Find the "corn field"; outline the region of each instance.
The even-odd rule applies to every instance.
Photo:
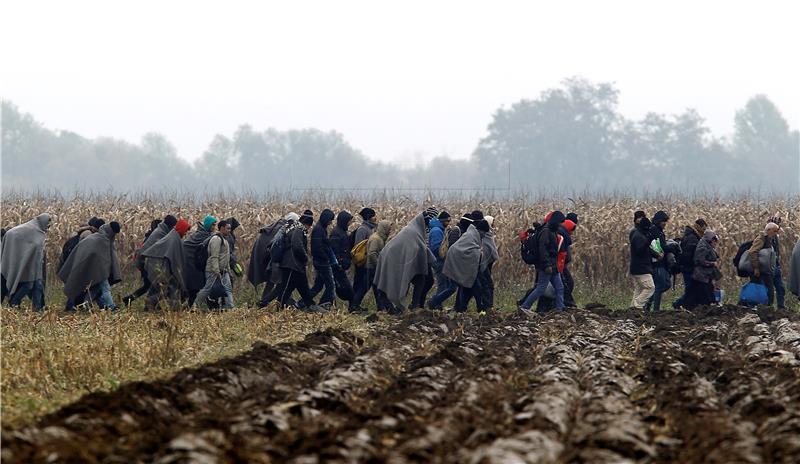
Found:
[[[623,195],[578,199],[520,196],[509,199],[489,199],[454,197],[429,197],[424,199],[398,194],[376,192],[360,195],[327,195],[323,193],[296,198],[283,195],[260,196],[252,194],[233,196],[223,194],[205,200],[175,195],[141,194],[137,196],[98,194],[82,194],[68,198],[55,194],[22,195],[14,193],[3,198],[2,227],[8,228],[28,220],[43,212],[49,212],[54,218],[47,240],[48,275],[51,283],[62,244],[92,215],[120,222],[122,230],[116,239],[125,283],[134,283],[139,277],[131,261],[132,254],[148,229],[151,220],[169,214],[184,218],[193,224],[209,213],[219,218],[235,217],[242,224],[236,232],[238,261],[246,268],[252,246],[261,226],[275,221],[289,212],[311,209],[317,218],[324,207],[338,212],[344,208],[355,215],[364,206],[375,208],[380,219],[392,220],[394,234],[426,207],[432,204],[449,212],[455,220],[463,214],[476,209],[493,216],[501,258],[494,271],[496,281],[505,288],[529,285],[532,273],[519,257],[518,233],[554,209],[577,212],[580,222],[574,236],[572,271],[581,285],[593,289],[620,289],[628,285],[628,237],[634,210],[642,209],[651,216],[661,208],[672,216],[666,231],[667,238],[681,237],[685,226],[702,217],[719,235],[725,287],[735,289],[737,282],[731,260],[739,244],[752,239],[772,214],[779,212],[783,219],[780,238],[782,249],[787,255],[800,235],[800,197],[790,197],[754,200],[746,196],[735,198],[692,198],[670,195],[636,198]],[[240,279],[237,286],[246,285],[246,280]]]

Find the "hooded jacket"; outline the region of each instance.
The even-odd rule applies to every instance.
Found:
[[[305,274],[308,261],[308,255],[307,248],[308,244],[307,231],[303,224],[297,222],[289,225],[284,238],[286,245],[280,266],[281,268]]]
[[[697,281],[705,283],[710,283],[715,280],[719,280],[721,277],[720,271],[713,264],[719,261],[719,255],[709,241],[716,235],[708,234],[698,241],[693,256],[694,268],[692,278]]]
[[[549,267],[555,269],[557,265],[558,249],[558,229],[565,220],[564,214],[559,211],[555,211],[548,219],[545,227],[541,229],[538,241],[539,252],[538,257],[537,269],[543,271]]]
[[[58,274],[59,278],[64,282],[64,293],[69,299],[74,299],[87,289],[106,280],[112,285],[121,282],[121,276],[115,246],[116,233],[110,224],[104,224],[96,233],[79,242],[62,267]]]
[[[788,283],[788,290],[795,295],[800,297],[800,238],[794,247],[790,260],[790,269]]]
[[[348,226],[353,217],[348,211],[342,211],[337,215],[336,222],[336,226],[330,234],[329,240],[331,248],[341,268],[346,270],[350,268],[352,259],[351,252],[354,245],[352,241],[355,235],[348,235]]]
[[[335,216],[333,212],[329,209],[324,209],[321,213],[318,222],[313,226],[311,234],[311,250],[314,267],[321,268],[325,268],[329,267],[336,262],[328,235],[327,228],[333,220]]]
[[[228,234],[225,238],[229,246],[229,268],[233,268],[238,261],[235,248],[236,244],[236,238],[234,233],[236,229],[240,226],[240,223],[233,217],[226,219],[226,222],[231,225],[230,230]]]
[[[163,283],[159,279],[167,276],[171,276],[173,281],[178,285],[181,290],[185,292],[184,267],[184,256],[181,236],[177,230],[173,229],[167,235],[157,242],[151,245],[147,250],[142,253],[147,271],[154,284]],[[165,272],[159,272],[158,266]]]
[[[690,225],[685,227],[683,236],[680,242],[680,246],[682,251],[680,262],[682,272],[689,273],[693,271],[695,265],[694,260],[694,253],[702,235],[701,231],[694,225]]]
[[[446,257],[440,256],[439,251],[444,238],[445,229],[444,226],[438,218],[432,218],[429,222],[429,230],[428,239],[429,247],[431,251],[437,259],[439,261],[443,261]]]
[[[365,264],[365,268],[370,269],[375,269],[381,252],[384,248],[390,232],[391,224],[388,220],[381,220],[377,225],[375,231],[368,240],[367,245],[367,259]]]
[[[653,270],[653,266],[652,259],[654,255],[650,247],[651,239],[649,234],[652,225],[647,218],[643,218],[629,234],[630,250],[630,268],[629,270],[631,275],[639,275],[652,274]]]
[[[482,253],[482,237],[480,232],[476,229],[474,225],[470,225],[467,230],[457,242],[453,246],[448,249],[443,270],[444,275],[455,282],[461,287],[472,288],[479,273]]]
[[[428,274],[431,264],[436,260],[427,245],[426,236],[426,225],[424,215],[420,213],[390,241],[386,245],[380,254],[376,268],[374,282],[378,289],[384,292],[391,303],[398,307],[404,306],[402,301],[407,294],[411,281],[415,276]]]
[[[8,230],[3,237],[0,264],[2,274],[5,279],[9,295],[13,295],[19,285],[24,282],[30,282],[38,280],[46,281],[45,266],[46,262],[44,249],[45,241],[45,235],[49,227],[50,214],[44,213],[31,220]]]
[[[660,240],[661,250],[665,250],[664,256],[659,257],[658,255],[654,255],[652,259],[654,267],[666,267],[668,263],[666,259],[666,251],[668,248],[665,234],[663,229],[656,224],[669,219],[669,216],[663,211],[657,211],[653,218],[651,227],[649,232],[651,240]]]

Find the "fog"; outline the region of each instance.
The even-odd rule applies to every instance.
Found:
[[[673,2],[667,4],[575,2],[506,2],[487,4],[459,2],[405,2],[391,5],[368,2],[141,2],[125,5],[93,1],[77,3],[25,1],[2,4],[0,84],[3,100],[2,190],[197,187],[211,182],[224,187],[263,190],[297,187],[449,186],[455,188],[588,188],[765,190],[787,192],[800,190],[798,130],[800,126],[800,74],[793,58],[800,38],[794,23],[800,8],[792,3]]]

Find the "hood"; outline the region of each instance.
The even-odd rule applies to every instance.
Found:
[[[648,233],[652,226],[652,224],[649,219],[643,217],[635,227],[646,234]]]
[[[49,228],[51,219],[51,216],[47,213],[43,213],[36,217],[38,227],[39,227],[42,232],[46,232]]]
[[[325,209],[321,212],[318,223],[323,227],[327,227],[333,220],[335,216],[335,215],[332,210],[328,209]]]
[[[429,221],[429,225],[430,229],[438,228],[439,229],[444,230],[444,226],[438,218],[433,218]]]
[[[115,232],[111,225],[112,224],[104,224],[98,229],[98,233],[102,234],[109,238],[109,239],[113,241],[114,240],[117,233],[118,232]]]
[[[555,211],[550,214],[547,220],[547,224],[549,228],[555,230],[559,225],[563,223],[566,219],[565,215],[560,211]]]
[[[235,218],[231,217],[227,219],[225,221],[231,225],[231,232],[232,232],[237,229],[240,225],[239,221]]]
[[[387,240],[391,227],[391,222],[387,220],[381,220],[377,225],[376,232],[379,236],[385,240]]]
[[[336,222],[338,227],[346,231],[348,229],[348,225],[353,218],[352,214],[345,210],[342,210],[337,216]]]

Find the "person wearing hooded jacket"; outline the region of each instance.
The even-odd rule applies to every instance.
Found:
[[[356,235],[348,234],[348,230],[353,220],[353,215],[345,210],[341,210],[336,217],[336,224],[329,236],[329,242],[338,263],[342,270],[347,271],[350,269],[352,261],[351,251],[354,245],[353,241]]]
[[[18,306],[26,296],[30,297],[34,308],[41,311],[45,305],[46,256],[44,251],[46,235],[51,223],[51,216],[47,213],[42,213],[34,219],[10,229],[3,236],[0,260],[0,267],[10,305]]]
[[[352,285],[353,291],[353,297],[350,303],[350,307],[355,311],[359,311],[364,297],[372,286],[372,283],[365,266],[356,266],[353,275],[353,281]],[[374,232],[378,219],[377,215],[374,209],[365,206],[359,213],[362,219],[361,223],[354,233],[352,242],[354,247],[363,241],[369,239]]]
[[[205,269],[197,269],[195,262],[195,258],[198,251],[206,241],[216,230],[218,221],[217,218],[211,215],[207,215],[202,221],[197,223],[195,232],[185,239],[182,243],[184,251],[184,276],[188,302],[187,303],[189,307],[194,306],[197,294],[206,285]]]
[[[558,250],[558,230],[565,220],[565,215],[560,211],[554,211],[551,215],[545,226],[540,229],[537,239],[538,250],[537,275],[536,287],[528,296],[519,308],[524,313],[530,313],[530,306],[546,292],[549,283],[556,290],[556,310],[565,310],[564,297],[564,289],[562,280],[557,268]]]
[[[226,223],[230,225],[230,230],[225,238],[229,246],[230,253],[229,264],[230,268],[234,275],[241,276],[241,269],[238,265],[238,259],[236,253],[236,240],[235,231],[240,225],[239,221],[234,217],[229,217],[231,218],[225,219]]]
[[[695,265],[694,262],[694,253],[707,228],[706,220],[699,218],[692,224],[685,227],[683,236],[680,242],[680,247],[682,251],[679,262],[684,283],[684,291],[681,297],[673,302],[673,308],[677,308],[682,307],[690,290],[695,281],[692,277]]]
[[[78,244],[60,270],[58,276],[64,283],[64,293],[68,297],[64,308],[68,311],[74,311],[76,305],[84,302],[87,295],[102,308],[116,310],[111,291],[111,286],[121,282],[121,275],[115,247],[115,239],[121,228],[119,222],[114,221],[101,226],[97,233],[92,234]]]
[[[230,247],[227,241],[227,236],[230,232],[231,225],[224,220],[217,223],[218,232],[214,234],[205,242],[203,246],[207,246],[207,252],[208,258],[206,262],[205,273],[205,285],[197,294],[196,298],[201,305],[210,309],[209,298],[216,282],[220,282],[225,293],[222,297],[223,301],[222,307],[226,309],[230,309],[234,307],[234,302],[232,288],[230,262]],[[211,298],[212,302],[216,303],[213,296]]]
[[[662,252],[658,253],[652,258],[653,264],[653,279],[655,287],[654,293],[645,307],[655,312],[660,310],[660,307],[663,293],[669,290],[671,285],[671,277],[666,257],[667,244],[664,230],[670,218],[666,212],[662,211],[657,211],[651,221],[652,225],[650,231],[651,244],[658,241]]]
[[[327,309],[331,306],[335,298],[335,283],[333,273],[333,268],[338,268],[339,266],[330,243],[327,229],[334,219],[335,215],[330,209],[324,209],[320,214],[318,222],[313,226],[311,234],[311,244],[312,260],[315,271],[315,280],[310,292],[312,300],[324,289],[322,297],[320,298],[319,305]]]
[[[186,292],[185,281],[183,275],[184,261],[182,241],[191,226],[186,220],[180,219],[169,233],[164,237],[150,246],[142,254],[144,261],[144,266],[151,280],[151,284],[148,290],[145,303],[145,311],[159,309],[159,302],[166,299],[170,308],[175,309],[179,308],[182,295]]]

